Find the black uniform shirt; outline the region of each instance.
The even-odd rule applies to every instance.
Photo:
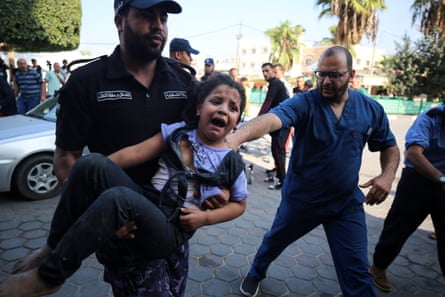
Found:
[[[154,79],[148,89],[137,81],[132,74],[126,70],[120,55],[119,45],[110,57],[98,60],[82,67],[73,72],[67,83],[60,91],[60,111],[57,122],[56,139],[56,145],[65,150],[79,150],[88,145],[90,152],[98,152],[107,155],[123,147],[137,143],[159,132],[161,122],[170,123],[181,120],[181,116],[193,84],[193,80],[190,74],[183,70],[176,61],[161,57],[157,61]],[[126,170],[137,183],[147,183],[157,168],[157,159],[136,168]]]

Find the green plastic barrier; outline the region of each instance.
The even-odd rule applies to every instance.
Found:
[[[429,102],[425,100],[408,100],[403,97],[377,96],[371,98],[373,98],[381,104],[387,114],[394,114],[415,115],[420,113],[435,106],[442,104],[443,103],[437,102]],[[266,93],[262,92],[258,89],[252,89],[250,97],[250,102],[254,104],[262,104],[265,98]]]

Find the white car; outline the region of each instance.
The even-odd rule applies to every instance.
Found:
[[[61,186],[54,172],[53,160],[53,156],[55,149],[55,135],[57,102],[57,98],[49,98],[25,115],[15,115],[0,118],[0,192],[15,191],[27,200],[37,200],[51,198],[57,196],[61,190]]]

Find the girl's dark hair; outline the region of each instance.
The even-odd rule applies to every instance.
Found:
[[[215,73],[210,76],[209,79],[204,82],[197,84],[190,93],[189,100],[188,104],[183,114],[183,118],[189,126],[196,127],[200,118],[196,114],[196,109],[198,105],[203,103],[206,97],[216,88],[221,85],[225,85],[238,91],[241,99],[240,106],[240,116],[238,120],[239,122],[241,119],[241,115],[245,108],[246,102],[246,97],[244,88],[238,83],[232,79],[229,75],[220,73]]]

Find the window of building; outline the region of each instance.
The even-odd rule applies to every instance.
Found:
[[[252,54],[256,54],[256,48],[252,48],[251,51]]]

